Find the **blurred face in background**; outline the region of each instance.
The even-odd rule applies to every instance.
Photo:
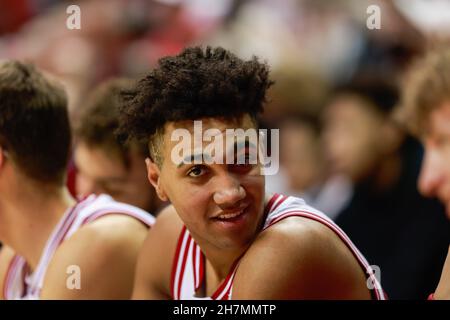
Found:
[[[292,122],[285,122],[281,129],[281,145],[280,149],[281,155],[281,159],[283,167],[289,180],[289,188],[297,192],[305,192],[310,188],[321,182],[323,175],[323,162],[321,146],[319,140],[318,134],[308,123]]]
[[[324,114],[324,137],[326,157],[333,173],[339,173],[347,175],[355,182],[360,180],[370,173],[380,158],[382,146],[384,142],[381,132],[384,122],[382,117],[362,99],[356,96],[350,95],[343,95],[338,97],[328,105]]]
[[[109,151],[101,147],[89,146],[81,141],[75,148],[75,164],[77,168],[76,189],[78,195],[83,196],[91,194],[108,194],[118,201],[134,205],[148,211],[154,213],[156,197],[153,188],[147,180],[146,168],[144,158],[134,150],[130,150],[129,155],[129,167],[124,164],[123,160],[118,152]]]
[[[447,216],[450,218],[450,101],[448,101],[432,111],[429,115],[428,122],[428,131],[422,139],[425,151],[418,183],[420,192],[426,196],[437,197],[446,207]]]

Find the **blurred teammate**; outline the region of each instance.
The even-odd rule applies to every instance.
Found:
[[[250,159],[257,146],[247,137],[238,137],[231,146],[223,147],[223,142],[229,143],[229,129],[257,130],[256,117],[262,110],[266,92],[271,83],[268,77],[268,67],[257,60],[243,61],[222,48],[196,48],[188,48],[178,56],[162,58],[158,67],[141,80],[122,111],[121,131],[125,136],[142,139],[149,143],[151,160],[147,160],[148,177],[160,198],[171,201],[172,205],[162,211],[147,238],[138,263],[133,298],[140,299],[355,299],[385,298],[375,276],[366,274],[367,262],[342,231],[323,214],[305,204],[303,200],[278,194],[264,194],[265,177],[260,172],[261,164],[251,164]],[[220,147],[224,153],[213,161],[209,158],[217,153],[206,151],[210,144],[198,132],[192,120],[201,120],[202,132]],[[173,137],[183,133],[189,148],[180,161],[176,160],[178,144]],[[242,156],[247,160],[239,164],[236,160]],[[224,161],[225,154],[235,161]]]
[[[422,152],[421,144],[403,132],[390,118],[392,110],[398,103],[399,94],[396,86],[387,82],[381,78],[371,75],[371,77],[356,77],[354,81],[337,89],[330,102],[324,109],[324,140],[329,161],[333,173],[348,176],[353,186],[353,191],[349,201],[339,212],[334,220],[347,234],[370,262],[380,267],[383,287],[391,299],[425,299],[438,283],[442,266],[446,256],[444,251],[447,247],[450,240],[450,224],[442,213],[442,206],[438,201],[421,196],[415,184],[417,180]],[[379,237],[381,229],[384,236]]]
[[[0,299],[99,299],[130,298],[137,255],[153,218],[143,210],[113,201],[111,197],[104,195],[98,196],[92,195],[77,203],[68,193],[64,180],[69,153],[71,136],[67,112],[67,100],[63,89],[46,78],[31,65],[13,61],[0,63],[0,241],[5,245],[0,252]]]
[[[85,102],[74,126],[74,132],[76,143],[74,151],[74,160],[77,168],[76,183],[77,194],[81,195],[106,193],[112,196],[115,200],[137,206],[149,212],[155,213],[159,207],[160,203],[153,188],[146,178],[146,172],[145,159],[148,153],[148,148],[146,144],[133,143],[127,146],[118,142],[114,134],[118,126],[118,119],[120,99],[119,94],[121,90],[125,90],[133,84],[132,80],[122,79],[113,79],[104,83],[94,90]]]
[[[425,195],[439,198],[446,207],[447,215],[450,219],[450,47],[444,47],[429,53],[416,64],[407,80],[403,96],[402,106],[398,111],[398,115],[409,129],[420,138],[423,143],[425,152],[418,184],[420,192]],[[435,299],[450,299],[450,250],[444,267],[439,284],[434,295]]]

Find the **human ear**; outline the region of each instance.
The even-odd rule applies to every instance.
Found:
[[[156,164],[149,158],[146,158],[145,160],[147,171],[147,177],[149,181],[153,186],[159,198],[163,201],[168,201],[168,198],[161,183],[161,174],[160,170]]]

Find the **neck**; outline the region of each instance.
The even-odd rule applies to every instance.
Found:
[[[31,270],[34,270],[39,262],[43,250],[51,233],[67,209],[75,204],[75,200],[71,196],[66,187],[50,187],[46,188],[29,190],[21,190],[20,194],[8,193],[8,199],[2,199],[0,205],[0,231],[1,241],[12,249],[17,253],[25,258]]]
[[[228,275],[232,268],[235,261],[247,250],[249,246],[246,247],[232,250],[226,250],[216,251],[206,249],[204,252],[207,259],[206,260],[207,268],[213,271],[214,278],[216,279],[218,283],[222,282]]]
[[[226,278],[230,272],[234,264],[247,250],[251,246],[253,242],[261,231],[263,227],[264,223],[266,219],[266,215],[262,214],[257,230],[252,239],[246,243],[246,245],[238,247],[234,247],[226,249],[214,247],[213,249],[210,245],[201,245],[201,246],[206,258],[206,267],[214,272],[214,277],[218,283],[222,282]],[[266,206],[272,195],[266,195],[264,202],[263,210],[265,211]]]

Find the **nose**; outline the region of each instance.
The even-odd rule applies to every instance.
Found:
[[[432,150],[429,151],[425,150],[425,152],[419,177],[418,182],[418,186],[420,193],[426,196],[432,197],[438,195],[438,191],[443,182],[444,178],[442,163],[437,152]]]
[[[245,189],[241,185],[239,180],[231,174],[227,173],[216,182],[218,186],[213,196],[214,201],[221,209],[225,209],[235,207],[241,200],[245,198],[246,194]]]

